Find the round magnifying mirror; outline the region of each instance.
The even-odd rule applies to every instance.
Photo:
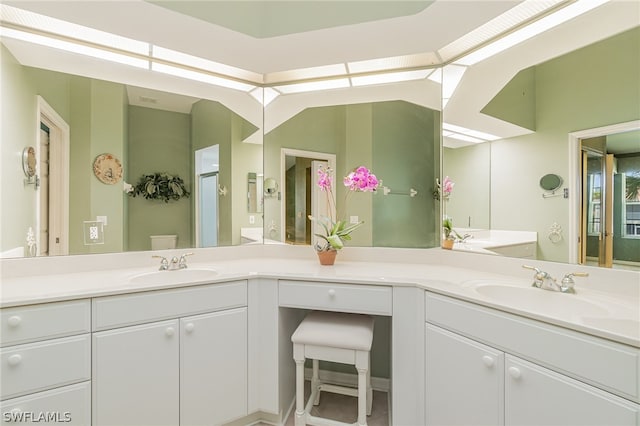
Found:
[[[28,147],[23,150],[23,170],[26,176],[30,178],[34,176],[36,172],[36,164],[37,164],[35,151],[34,147]]]
[[[555,174],[545,174],[540,180],[540,187],[547,191],[554,191],[558,189],[562,186],[563,181],[561,177]]]

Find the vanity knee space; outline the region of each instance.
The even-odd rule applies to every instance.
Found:
[[[425,358],[425,408],[427,425],[465,424],[532,424],[547,425],[568,424],[635,425],[640,411],[638,392],[640,350],[613,342],[464,302],[426,292]],[[575,362],[574,368],[564,362],[565,358],[567,363]]]

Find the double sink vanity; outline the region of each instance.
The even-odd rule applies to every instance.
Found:
[[[147,252],[92,256],[7,260],[2,262],[1,327],[1,424],[44,413],[66,423],[82,425],[152,425],[249,424],[260,420],[283,425],[292,406],[296,389],[290,336],[309,309],[371,314],[390,325],[382,358],[389,364],[389,377],[376,378],[373,385],[389,392],[391,425],[491,424],[582,425],[640,425],[640,285],[638,273],[529,261],[558,279],[570,272],[590,272],[588,277],[575,278],[575,295],[531,287],[533,272],[522,269],[522,260],[432,249],[426,250],[348,248],[341,253],[335,266],[320,266],[310,247],[259,245],[253,246],[195,250],[183,269],[159,271],[160,262]],[[350,375],[336,375],[349,382]]]

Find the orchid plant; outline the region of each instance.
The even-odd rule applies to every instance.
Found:
[[[437,178],[436,183],[437,188],[436,191],[436,198],[444,202],[448,201],[453,191],[455,183],[447,175],[441,183]],[[460,238],[459,234],[453,229],[453,223],[451,218],[446,215],[446,203],[443,207],[444,218],[442,224],[443,229],[444,239],[451,240],[455,240],[456,238]]]
[[[321,191],[325,192],[330,217],[324,217],[316,218],[310,215],[307,217],[312,221],[319,223],[324,230],[324,234],[314,234],[325,241],[321,244],[316,244],[315,249],[318,251],[339,250],[344,247],[344,241],[351,240],[350,233],[362,225],[364,221],[349,225],[346,220],[337,220],[333,217],[333,213],[336,209],[336,201],[332,190],[333,176],[333,170],[329,167],[320,166],[317,172],[318,177],[317,184]],[[347,197],[353,192],[375,192],[379,184],[377,177],[364,166],[360,166],[343,178],[343,184],[347,189],[344,200],[346,205]]]

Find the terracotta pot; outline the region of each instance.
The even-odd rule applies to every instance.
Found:
[[[326,251],[318,251],[317,254],[321,265],[333,265],[337,254],[337,250],[328,250]]]
[[[444,239],[442,242],[442,248],[451,250],[453,248],[454,244],[454,240],[448,239]]]

